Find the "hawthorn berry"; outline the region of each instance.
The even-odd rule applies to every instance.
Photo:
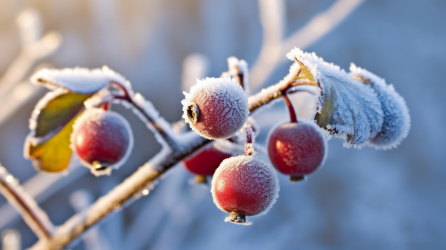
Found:
[[[278,197],[279,187],[278,180],[275,171],[266,163],[253,157],[254,151],[253,146],[253,132],[250,124],[247,128],[247,142],[245,145],[245,155],[242,155],[225,159],[217,169],[212,180],[211,190],[214,202],[219,209],[231,215],[224,220],[235,223],[248,225],[246,216],[264,215],[272,206]]]
[[[274,171],[265,163],[251,156],[243,155],[229,158],[223,161],[213,176],[211,190],[214,202],[219,209],[230,214],[225,221],[230,221],[234,223],[246,223],[246,216],[262,215],[266,213],[272,206],[275,202],[278,196],[279,187],[277,177]]]
[[[91,109],[87,109],[76,121],[73,128],[73,132],[71,136],[71,145],[73,150],[83,164],[91,169],[93,173],[104,174],[109,174],[111,169],[119,167],[126,159],[131,150],[133,142],[133,137],[132,132],[128,123],[121,115],[115,112],[96,108]]]
[[[206,182],[206,176],[212,176],[217,168],[218,168],[222,161],[232,156],[232,154],[226,153],[221,151],[214,147],[214,145],[210,145],[205,147],[194,154],[188,157],[182,162],[185,168],[190,172],[197,175],[196,182]]]
[[[207,78],[203,80],[199,80],[197,84],[192,87],[190,93],[185,93],[185,98],[182,102],[183,106],[183,117],[193,130],[201,136],[210,139],[224,139],[230,137],[243,127],[247,120],[249,113],[247,97],[242,87],[233,79],[229,77],[221,78]]]
[[[291,103],[285,94],[284,99],[289,109],[291,122],[281,124],[272,129],[268,137],[267,147],[269,157],[274,167],[280,172],[290,176],[290,181],[298,181],[304,179],[305,175],[312,173],[316,170],[323,164],[327,150],[326,141],[323,135],[313,123],[303,120],[298,121],[294,110]]]

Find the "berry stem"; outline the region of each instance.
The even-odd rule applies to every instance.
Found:
[[[287,93],[284,93],[283,98],[288,108],[290,116],[290,122],[293,123],[298,123],[298,122],[295,110],[290,100],[287,95]]]
[[[254,154],[254,150],[253,146],[254,138],[253,128],[251,124],[247,122],[245,126],[245,128],[247,139],[245,146],[245,155],[247,156],[251,156]]]

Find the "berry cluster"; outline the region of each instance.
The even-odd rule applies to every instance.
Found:
[[[381,149],[394,148],[406,137],[410,126],[410,117],[403,99],[384,80],[365,70],[352,65],[351,75],[313,55],[294,49],[287,56],[295,62],[284,80],[247,100],[248,72],[246,61],[229,58],[229,71],[223,73],[220,78],[208,78],[198,81],[185,96],[183,102],[183,117],[192,130],[202,137],[214,141],[207,145],[205,140],[189,133],[182,135],[174,134],[169,124],[162,119],[152,105],[139,94],[132,93],[131,85],[123,77],[107,68],[90,72],[85,69],[54,71],[38,74],[35,78],[38,83],[50,83],[61,88],[39,104],[29,125],[34,130],[27,140],[25,155],[37,162],[40,169],[52,172],[61,171],[67,168],[72,152],[94,175],[106,175],[123,164],[132,150],[133,137],[129,124],[122,116],[110,110],[112,101],[120,100],[135,110],[156,134],[168,154],[160,156],[162,168],[154,170],[158,177],[180,160],[188,171],[196,175],[196,182],[206,183],[212,177],[211,191],[215,205],[229,215],[225,220],[239,224],[249,224],[246,217],[265,214],[278,198],[279,186],[275,169],[288,177],[293,182],[303,180],[323,165],[327,152],[326,137],[320,130],[325,129],[325,134],[345,139],[347,146],[353,145],[359,147],[365,144]],[[266,150],[272,166],[255,157],[254,140],[258,130],[253,119],[249,117],[250,112],[281,96],[289,111],[290,121],[276,125],[269,133]],[[312,92],[318,97],[313,116],[313,121],[299,120],[288,95],[298,91]],[[95,82],[88,90],[78,88],[79,79]],[[64,142],[71,145],[62,150],[56,142]],[[318,86],[318,94],[303,86]],[[74,73],[81,74],[81,78],[69,82]],[[197,140],[189,144],[187,140],[193,138]],[[66,140],[71,133],[71,141]]]
[[[213,176],[211,190],[215,205],[222,210],[230,214],[225,220],[239,224],[249,224],[245,217],[265,214],[272,206],[278,197],[279,185],[275,171],[266,163],[254,157],[254,133],[251,125],[247,120],[247,98],[241,87],[229,78],[218,79],[208,78],[193,87],[190,94],[186,93],[186,98],[183,102],[184,117],[194,131],[206,138],[213,139],[227,138],[235,135],[241,124],[245,124],[245,133],[246,139],[244,155],[234,156],[228,152],[223,152],[212,145],[206,147],[183,161],[183,165],[192,173],[198,175],[198,180],[205,182],[204,176]],[[322,165],[327,151],[325,138],[315,125],[307,121],[298,121],[292,105],[285,91],[283,95],[290,113],[291,122],[278,125],[273,129],[268,138],[268,154],[274,167],[280,172],[290,176],[291,181],[299,181]],[[239,140],[230,140],[235,145]]]

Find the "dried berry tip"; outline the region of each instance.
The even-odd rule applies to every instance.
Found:
[[[200,175],[196,175],[195,179],[193,180],[197,183],[207,184],[208,183],[207,180],[206,176]]]
[[[242,213],[235,212],[231,212],[229,216],[226,218],[228,218],[230,222],[237,223],[246,223],[246,215]]]
[[[102,171],[108,168],[109,167],[104,164],[102,164],[98,161],[94,161],[92,164],[94,167],[96,171]]]
[[[198,106],[194,103],[192,102],[188,107],[187,111],[187,115],[189,120],[192,124],[194,124],[198,121],[200,114]]]
[[[305,180],[307,178],[304,176],[290,176],[290,181],[293,182],[297,182]]]

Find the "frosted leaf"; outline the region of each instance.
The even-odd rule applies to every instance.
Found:
[[[121,83],[125,83],[126,81],[124,77],[105,66],[100,69],[92,69],[92,70],[85,68],[64,69],[60,70],[56,69],[44,69],[36,73],[31,77],[31,81],[35,84],[42,84],[51,89],[61,87],[77,93],[90,94],[97,92],[106,86],[109,82],[113,81]]]
[[[185,92],[185,99],[181,102],[183,106],[183,117],[186,121],[196,133],[208,139],[224,139],[230,137],[242,128],[247,120],[249,113],[247,97],[239,84],[235,80],[228,77],[222,78],[208,78],[201,80],[191,88],[190,94]]]
[[[387,85],[385,80],[366,70],[358,67],[352,64],[350,68],[352,77],[353,77],[372,87],[378,95],[384,114],[384,119],[381,131],[373,138],[369,140],[368,145],[369,145],[377,149],[391,149],[397,147],[403,139],[407,137],[410,127],[410,117],[408,108],[403,98],[397,93],[392,85]]]
[[[377,95],[372,88],[349,76],[346,72],[335,65],[327,63],[313,53],[306,53],[296,48],[287,54],[288,58],[296,61],[290,69],[290,74],[295,74],[296,78],[306,78],[317,83],[320,87],[318,95],[318,99],[312,116],[319,127],[323,128],[326,132],[327,136],[334,135],[347,141],[343,144],[348,147],[352,145],[361,146],[370,139],[375,137],[381,130],[384,115],[382,110],[381,103],[378,99]]]
[[[116,112],[99,109],[89,109],[82,114],[75,122],[73,126],[73,132],[70,139],[71,144],[70,147],[75,152],[82,164],[90,169],[95,176],[110,175],[112,169],[117,169],[126,161],[130,154],[133,147],[133,134],[130,126],[126,119]],[[76,145],[80,145],[84,146],[83,142],[79,142],[79,140],[88,140],[89,145],[93,145],[91,151],[82,151],[82,156],[79,155],[79,148],[76,149]],[[105,166],[93,164],[95,161],[104,161]],[[122,153],[122,144],[127,144],[122,155],[116,155]],[[81,137],[77,136],[78,132],[84,129]],[[96,146],[100,146],[98,151],[95,152]],[[115,161],[116,158],[120,160],[114,163],[107,163]],[[102,156],[105,159],[95,159]],[[88,139],[82,137],[89,135]]]
[[[279,188],[280,189],[277,176],[274,170],[267,164],[251,156],[242,156],[232,157],[223,161],[215,173],[212,182],[211,190],[214,202],[219,209],[228,213],[235,212],[241,213],[250,216],[257,216],[266,214],[276,201],[278,197]]]
[[[46,94],[38,103],[35,108],[29,121],[29,127],[31,131],[27,137],[24,146],[24,157],[28,159],[32,160],[34,167],[38,170],[42,170],[48,172],[61,172],[68,169],[72,152],[69,146],[69,140],[72,130],[72,126],[77,116],[83,111],[84,101],[92,95],[88,95],[70,92],[64,89],[57,89]]]

